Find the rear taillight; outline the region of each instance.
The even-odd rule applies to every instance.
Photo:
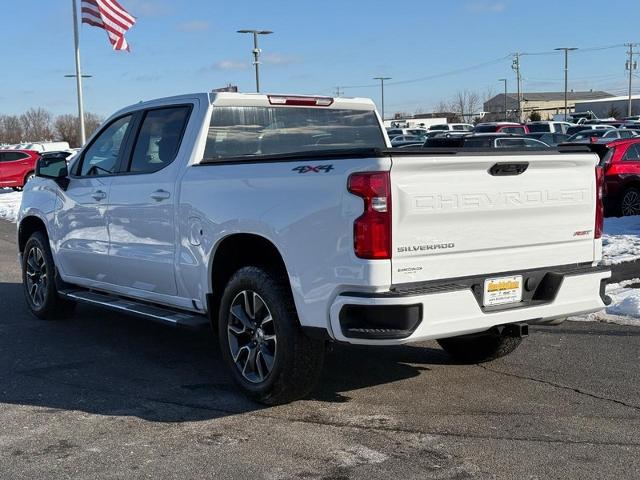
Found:
[[[389,172],[363,172],[350,175],[348,182],[348,191],[364,199],[364,213],[354,221],[354,250],[357,257],[367,259],[391,259],[391,200],[390,177]]]
[[[598,166],[595,168],[596,186],[596,208],[595,217],[594,238],[598,239],[602,237],[604,218],[604,205],[603,201],[604,189],[604,169]]]

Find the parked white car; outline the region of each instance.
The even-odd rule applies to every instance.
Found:
[[[432,125],[427,129],[430,131],[438,130],[447,131],[465,131],[470,132],[474,130],[474,125],[465,123],[448,123],[444,124],[440,124]]]
[[[52,319],[69,315],[80,301],[174,325],[198,328],[209,324],[217,331],[223,359],[237,384],[251,397],[271,405],[303,397],[319,379],[326,342],[385,346],[435,339],[458,360],[476,362],[491,360],[514,351],[528,331],[528,323],[556,323],[570,315],[592,312],[604,308],[604,284],[611,271],[600,266],[602,222],[601,182],[597,155],[583,151],[534,153],[515,150],[476,152],[389,149],[373,102],[365,99],[226,93],[199,93],[139,103],[122,109],[107,120],[69,165],[55,156],[39,160],[36,178],[26,185],[18,219],[18,241],[27,305],[37,318]]]
[[[575,124],[567,122],[553,121],[536,121],[532,122],[529,122],[526,124],[528,128],[530,133],[561,133],[565,134],[570,127],[575,126]]]

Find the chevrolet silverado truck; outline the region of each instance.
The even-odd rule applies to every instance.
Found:
[[[568,316],[601,310],[605,305],[604,285],[611,272],[600,266],[602,222],[602,176],[597,156],[579,147],[565,151],[392,149],[373,103],[368,99],[228,93],[202,93],[155,100],[124,108],[108,119],[69,164],[57,157],[39,161],[35,178],[26,185],[18,221],[18,243],[27,305],[37,318],[56,319],[71,315],[77,303],[87,303],[173,325],[215,329],[224,361],[237,385],[249,396],[268,405],[288,402],[307,395],[320,375],[327,343],[387,346],[435,339],[456,360],[471,362],[487,361],[513,352],[532,323],[558,323]]]

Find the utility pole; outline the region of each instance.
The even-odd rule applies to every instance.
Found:
[[[513,53],[513,62],[511,63],[511,67],[516,73],[516,80],[518,95],[518,112],[517,114],[518,118],[518,122],[522,122],[522,76],[520,72],[520,52]]]
[[[578,49],[574,47],[559,47],[554,50],[560,51],[564,51],[564,120],[567,121],[568,111],[568,103],[567,99],[568,91],[568,52],[576,50]]]
[[[628,117],[632,116],[632,83],[633,71],[637,69],[637,62],[633,60],[633,56],[638,53],[633,51],[633,48],[639,44],[633,43],[624,44],[629,48],[627,54],[629,58],[626,63],[626,68],[629,72],[628,100],[628,110],[627,115]]]
[[[499,81],[504,82],[504,119],[506,122],[508,118],[507,99],[507,80],[508,79],[504,78],[503,79],[499,79]]]
[[[340,97],[341,93],[341,87],[339,86],[334,87],[336,88],[335,95],[336,97]],[[343,91],[342,93],[344,93]]]
[[[264,30],[258,30],[245,29],[241,30],[238,30],[237,33],[247,33],[253,35],[253,39],[254,47],[252,51],[254,58],[253,63],[255,67],[256,93],[260,93],[259,65],[259,58],[261,51],[258,46],[258,35],[265,35],[272,34],[272,31]]]
[[[384,122],[384,81],[389,79],[390,81],[391,77],[373,77],[374,79],[379,80],[380,80],[381,84],[381,114],[383,122]]]
[[[513,59],[512,65],[512,69],[516,72],[517,90],[517,118],[518,122],[522,122],[521,93],[521,82],[520,59],[520,53],[516,52]]]

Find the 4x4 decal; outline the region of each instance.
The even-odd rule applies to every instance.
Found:
[[[327,164],[323,165],[318,165],[314,166],[310,165],[304,165],[295,167],[291,170],[302,174],[307,173],[320,173],[322,172],[327,173],[334,169],[333,164]]]

